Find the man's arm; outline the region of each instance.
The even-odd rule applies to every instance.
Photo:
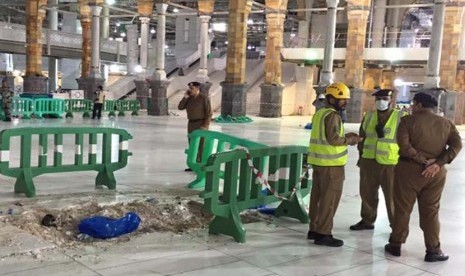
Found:
[[[187,101],[189,97],[185,95],[182,99],[178,105],[178,109],[181,110],[182,110],[186,109],[187,103]]]
[[[441,166],[452,162],[460,151],[462,147],[462,143],[460,135],[455,125],[451,122],[449,122],[451,125],[451,129],[447,142],[447,149],[437,158],[436,163]]]
[[[204,112],[205,115],[203,123],[202,128],[207,129],[208,129],[211,120],[212,114],[210,99],[206,96],[205,95]]]
[[[363,126],[365,122],[366,116],[366,112],[365,115],[363,117],[361,124],[360,123],[359,134],[360,138],[364,138],[366,137],[366,133],[364,129],[363,130]],[[359,152],[359,156],[360,158],[363,154],[364,139],[357,144],[357,148]]]
[[[411,145],[410,140],[410,136],[408,130],[408,121],[407,121],[403,119],[407,117],[403,117],[398,127],[397,136],[397,140],[399,147],[399,154],[400,156],[412,159],[417,162],[423,164],[427,161],[427,158],[419,151],[418,151]]]
[[[326,138],[329,144],[333,146],[353,145],[357,144],[358,140],[358,136],[355,134],[347,134],[346,137],[341,137],[340,134],[341,127],[343,127],[341,118],[336,112],[332,112],[327,116],[324,121],[325,125],[325,130]]]

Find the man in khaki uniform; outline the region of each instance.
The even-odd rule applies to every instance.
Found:
[[[377,97],[375,102],[377,111],[366,113],[361,124],[359,134],[364,140],[358,146],[360,157],[358,164],[360,168],[360,195],[362,200],[361,209],[361,221],[349,227],[352,230],[357,230],[374,229],[374,225],[377,215],[377,209],[379,200],[378,195],[378,191],[381,186],[384,195],[389,222],[392,226],[394,213],[394,206],[392,193],[394,178],[394,168],[398,161],[398,147],[396,139],[397,130],[401,117],[408,114],[392,108],[394,103],[393,99],[394,93],[391,89],[381,89],[371,95]]]
[[[417,198],[420,218],[420,226],[423,231],[426,250],[425,261],[430,262],[444,261],[448,259],[448,255],[442,252],[439,237],[440,226],[439,221],[439,209],[441,196],[445,183],[447,172],[444,165],[452,162],[462,148],[461,138],[454,124],[450,121],[433,113],[433,109],[439,104],[431,95],[424,93],[417,93],[413,99],[412,115],[402,118],[397,135],[397,140],[400,148],[399,152],[400,156],[399,162],[395,168],[394,197],[395,213],[391,236],[385,250],[395,256],[401,256],[401,244],[405,242],[408,235],[410,215]]]
[[[209,98],[205,95],[200,93],[200,88],[201,84],[198,82],[190,82],[188,85],[189,88],[186,92],[183,98],[180,102],[178,106],[178,110],[186,110],[188,119],[188,135],[195,130],[200,129],[208,130],[210,123],[212,115],[211,105]],[[198,161],[200,160],[203,147],[203,140],[200,141],[199,150]],[[192,171],[188,167],[185,171]]]
[[[313,169],[313,184],[311,193],[309,214],[310,222],[309,231],[307,235],[307,239],[314,239],[315,244],[333,247],[339,247],[343,245],[343,241],[332,236],[333,220],[336,211],[342,194],[343,184],[345,176],[344,171],[344,167],[347,161],[347,145],[356,145],[360,140],[358,135],[354,133],[345,134],[344,129],[339,111],[344,110],[350,98],[350,90],[344,83],[333,83],[327,87],[325,91],[326,97],[326,107],[321,109],[313,116],[312,123],[312,129],[308,157],[308,163],[312,165]]]

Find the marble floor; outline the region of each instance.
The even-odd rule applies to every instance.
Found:
[[[402,257],[393,257],[385,254],[383,249],[390,232],[385,209],[381,203],[375,231],[349,232],[348,227],[359,220],[360,199],[358,189],[358,169],[355,164],[358,156],[354,147],[349,149],[349,162],[346,168],[346,178],[343,195],[335,220],[334,235],[345,240],[345,245],[340,248],[329,248],[316,245],[306,240],[307,226],[290,219],[275,219],[272,223],[262,222],[246,224],[248,242],[240,245],[227,236],[209,236],[206,230],[196,230],[187,234],[161,233],[142,234],[132,238],[127,242],[118,243],[108,248],[91,244],[78,248],[64,249],[14,227],[0,227],[0,240],[12,240],[8,246],[0,246],[0,275],[212,275],[351,275],[463,275],[465,258],[465,213],[463,206],[465,191],[464,151],[449,168],[448,180],[443,196],[441,208],[441,240],[443,249],[451,256],[449,261],[440,263],[427,263],[423,261],[424,248],[417,210],[412,214],[410,234],[402,252]],[[112,200],[120,200],[132,193],[147,194],[178,194],[184,197],[196,197],[198,192],[187,190],[184,186],[194,178],[193,174],[185,172],[186,120],[184,113],[177,112],[180,116],[152,117],[144,115],[137,117],[105,118],[99,121],[72,119],[23,120],[9,124],[0,121],[0,129],[16,127],[69,126],[100,126],[126,128],[133,136],[129,146],[133,154],[127,167],[116,173],[118,193],[95,190],[94,183],[95,173],[75,173],[44,175],[36,179],[37,198],[31,199],[13,193],[14,179],[0,176],[0,209],[19,200],[24,204],[42,206],[68,206],[75,198],[82,199],[90,195]],[[279,119],[257,119],[251,124],[212,124],[211,129],[272,145],[307,145],[310,133],[302,128],[310,118],[302,117],[287,117]],[[347,124],[347,131],[356,131],[359,125]],[[461,135],[465,138],[465,128],[461,127]]]

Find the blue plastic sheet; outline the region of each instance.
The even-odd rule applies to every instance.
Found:
[[[104,239],[113,238],[122,235],[130,233],[137,229],[141,221],[140,217],[136,213],[130,212],[123,217],[119,219],[114,219],[106,217],[100,216],[96,216],[88,218],[82,220],[78,226],[80,233],[88,235],[95,238]]]

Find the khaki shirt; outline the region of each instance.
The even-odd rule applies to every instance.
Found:
[[[400,148],[399,153],[401,157],[411,159],[418,163],[422,163],[429,159],[436,159],[437,165],[443,165],[452,162],[462,148],[462,143],[460,135],[453,122],[443,117],[438,116],[428,109],[424,109],[413,114],[402,118],[398,128],[397,137],[398,144]]]
[[[182,110],[186,109],[187,115],[189,121],[203,121],[202,126],[207,129],[211,121],[212,113],[211,106],[209,98],[200,92],[196,97],[190,96],[181,100],[178,106],[178,110]]]
[[[344,137],[340,137],[340,130],[342,126],[343,128],[341,116],[336,112],[332,112],[326,116],[324,120],[326,138],[329,144],[333,146],[340,146],[347,145],[347,139]]]

